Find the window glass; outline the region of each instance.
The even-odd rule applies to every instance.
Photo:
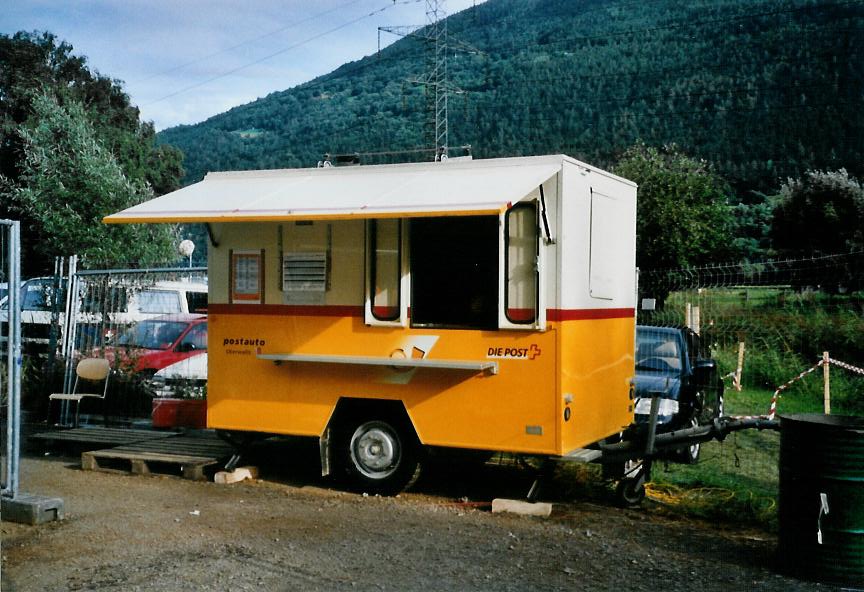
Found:
[[[208,303],[208,292],[186,292],[186,298],[188,306],[188,312],[193,313],[206,312]]]
[[[525,324],[534,323],[537,317],[538,287],[537,259],[538,235],[536,204],[526,203],[517,205],[509,210],[506,216],[506,294],[505,311],[507,319],[512,323]]]
[[[682,366],[681,359],[681,351],[677,333],[669,330],[658,330],[647,327],[639,327],[636,334],[636,370],[655,371],[663,373],[680,372]]]
[[[371,225],[371,250],[372,254],[370,274],[372,279],[371,286],[371,312],[375,319],[385,321],[390,321],[398,319],[400,315],[401,244],[400,219],[388,219],[386,220],[372,220]]]
[[[186,334],[181,342],[181,346],[185,344],[192,344],[196,350],[207,350],[207,327],[206,323],[197,325],[194,327]]]
[[[21,306],[22,310],[42,311],[46,311],[50,310],[50,296],[53,290],[51,284],[47,282],[36,281],[34,282],[27,282],[22,289],[22,293]]]
[[[148,320],[139,323],[128,330],[118,341],[120,345],[134,348],[157,349],[169,349],[188,325],[181,322]]]
[[[144,313],[165,314],[182,312],[179,293],[174,291],[148,290],[138,293],[139,312]]]

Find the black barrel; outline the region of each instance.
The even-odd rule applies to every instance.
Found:
[[[780,479],[779,488],[779,535],[778,558],[785,571],[799,578],[864,588],[864,417],[811,414],[781,415]]]

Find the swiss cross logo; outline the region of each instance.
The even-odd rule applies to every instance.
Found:
[[[537,344],[532,344],[528,347],[490,347],[487,351],[487,358],[502,359],[533,360],[541,355],[541,350]]]

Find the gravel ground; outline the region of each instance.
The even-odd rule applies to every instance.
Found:
[[[134,476],[80,471],[76,456],[28,456],[22,460],[22,491],[64,498],[67,519],[35,527],[2,522],[2,588],[4,592],[83,590],[385,590],[408,591],[457,590],[703,591],[758,590],[791,592],[834,588],[784,577],[771,570],[776,539],[769,533],[728,528],[675,518],[655,505],[627,511],[588,498],[556,503],[550,519],[489,513],[478,504],[460,502],[464,494],[478,500],[524,495],[528,481],[512,467],[489,466],[465,474],[444,466],[396,499],[365,496],[328,488],[315,473],[315,465],[295,460],[314,455],[314,448],[295,446],[268,451],[272,463],[262,467],[262,479],[228,486],[161,476]]]

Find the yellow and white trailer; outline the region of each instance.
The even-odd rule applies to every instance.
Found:
[[[208,427],[230,432],[317,436],[321,442],[323,472],[345,472],[368,491],[396,491],[414,475],[423,446],[429,446],[567,457],[627,427],[633,419],[632,389],[636,287],[635,260],[636,184],[563,155],[436,163],[209,173],[203,181],[107,217],[107,223],[205,223],[209,233],[209,334]]]

